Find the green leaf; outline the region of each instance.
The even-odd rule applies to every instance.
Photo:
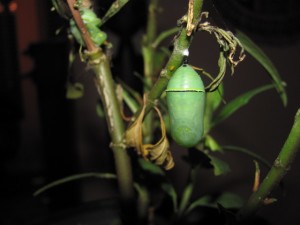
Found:
[[[272,164],[265,159],[259,155],[245,148],[244,148],[237,146],[222,146],[222,149],[225,151],[229,151],[238,152],[249,156],[265,165],[269,170],[272,166]]]
[[[176,27],[174,28],[172,28],[164,31],[160,33],[154,42],[153,41],[152,47],[155,48],[164,40],[169,37],[172,36],[180,31],[180,28]]]
[[[177,200],[177,194],[174,187],[169,183],[162,183],[162,189],[171,197],[173,205],[173,209],[175,213],[178,209]]]
[[[233,193],[227,192],[225,192],[216,198],[213,197],[209,195],[204,196],[198,199],[191,203],[186,212],[187,213],[198,207],[205,207],[218,208],[218,204],[222,205],[224,208],[231,209],[236,209],[242,207],[243,203],[244,205],[244,200],[239,196]]]
[[[129,107],[130,111],[134,113],[139,109],[140,105],[139,103],[140,103],[143,101],[141,96],[140,93],[129,86],[123,81],[121,79],[117,78],[118,83],[121,85],[122,89],[122,97],[127,106]]]
[[[86,178],[90,178],[92,177],[106,179],[116,179],[116,175],[115,174],[107,173],[95,173],[91,172],[93,173],[85,173],[72,175],[55,181],[48,184],[34,192],[34,194],[32,195],[36,196],[49,189],[65,183],[81,179]]]
[[[222,84],[221,83],[215,91],[206,93],[206,105],[208,105],[209,104],[213,111],[217,109],[220,105],[222,102],[223,98],[224,88]]]
[[[223,207],[227,209],[234,208],[236,209],[242,207],[244,203],[244,200],[239,196],[233,193],[227,192],[225,192],[217,198],[216,202],[223,206]]]
[[[245,105],[255,96],[260,93],[273,88],[276,86],[273,84],[268,84],[270,85],[265,85],[254,89],[247,92],[239,96],[225,105],[219,113],[213,120],[212,125],[212,127],[219,123],[223,121],[230,116],[241,107]]]
[[[206,135],[205,138],[204,143],[206,148],[207,147],[209,150],[214,151],[221,151],[222,153],[222,149],[221,147],[214,138],[209,135]]]
[[[72,82],[68,82],[67,85],[67,89],[66,98],[71,99],[77,99],[82,97],[84,93],[84,88],[83,84],[77,82],[73,83]]]
[[[213,156],[209,155],[207,156],[211,159],[210,164],[213,166],[214,170],[214,175],[217,176],[227,173],[231,170],[230,169],[229,165],[225,162]]]
[[[149,161],[145,160],[141,158],[140,159],[139,157],[138,162],[142,169],[151,173],[151,174],[160,175],[164,176],[165,174],[164,172],[160,167]]]
[[[284,86],[284,82],[282,81],[278,71],[269,58],[251,39],[242,32],[241,31],[237,31],[236,36],[242,44],[245,50],[263,66],[269,74],[276,86],[276,88],[280,96],[284,106],[288,105],[287,104],[287,95]]]
[[[191,196],[193,191],[193,187],[194,187],[193,183],[188,183],[185,188],[183,192],[179,207],[179,212],[178,210],[179,215],[183,213],[188,207]]]
[[[227,60],[225,54],[225,52],[221,51],[220,51],[218,63],[219,68],[219,72],[216,78],[206,87],[205,88],[206,92],[211,92],[216,90],[219,86],[223,80],[224,77],[226,72],[226,66]]]
[[[212,117],[214,113],[215,110],[220,106],[221,102],[222,102],[224,89],[222,84],[220,84],[218,88],[215,91],[211,92],[206,92],[205,106],[204,117],[204,135],[208,133],[211,127]]]
[[[216,203],[214,202],[212,202],[212,197],[208,195],[207,195],[205,196],[204,196],[196,200],[190,204],[190,205],[187,209],[185,213],[188,213],[194,209],[201,206],[210,207],[216,208]]]

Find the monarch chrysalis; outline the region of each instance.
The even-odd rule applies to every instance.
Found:
[[[105,32],[101,31],[99,27],[101,22],[101,21],[94,12],[90,9],[80,9],[80,13],[83,21],[86,26],[89,33],[94,43],[99,46],[102,45],[107,38],[107,34]],[[72,18],[70,21],[70,30],[73,35],[78,43],[84,46],[84,42],[81,36],[80,32],[77,27],[74,20]]]
[[[178,145],[185,147],[192,147],[196,145],[201,139],[203,134],[203,119],[205,103],[205,91],[203,83],[200,77],[194,69],[190,66],[186,64],[182,64],[175,72],[169,81],[166,91],[167,97],[167,102],[170,119],[171,136]]]

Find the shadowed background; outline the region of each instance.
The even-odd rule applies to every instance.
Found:
[[[91,179],[64,185],[36,198],[32,198],[32,193],[41,186],[56,179],[79,172],[112,172],[114,168],[112,155],[108,147],[109,137],[105,129],[106,122],[97,116],[95,107],[98,97],[92,78],[78,58],[72,72],[75,80],[85,83],[85,96],[78,100],[66,100],[65,95],[65,84],[68,74],[67,67],[68,57],[66,35],[55,35],[55,30],[67,25],[56,13],[51,11],[50,1],[28,0],[2,0],[0,6],[0,60],[0,79],[1,89],[0,128],[1,174],[4,185],[1,185],[1,223],[6,224],[25,224],[54,212],[87,202],[113,197],[117,195],[115,184],[108,181]],[[213,5],[208,4],[207,9],[212,10],[211,17],[216,23],[224,28],[236,27],[252,37],[271,59],[287,85],[288,105],[284,108],[276,91],[272,90],[261,94],[253,99],[250,104],[242,108],[214,131],[214,135],[221,144],[241,146],[260,154],[269,161],[273,161],[282,146],[292,124],[294,115],[299,105],[299,85],[298,54],[300,50],[299,27],[298,1],[287,1],[284,8],[281,1],[228,1],[216,0]],[[145,23],[145,3],[137,0],[129,3],[120,14],[107,23],[103,29],[108,32],[109,39],[114,44],[113,63],[113,74],[120,77],[139,89],[141,85],[139,79],[132,75],[134,71],[142,73],[142,64],[139,46]],[[254,173],[254,165],[252,159],[237,153],[228,153],[221,157],[230,164],[232,172],[222,177],[214,177],[211,171],[204,171],[200,173],[197,186],[198,194],[215,191],[221,187],[247,197],[251,192]],[[260,214],[267,218],[271,224],[299,224],[300,217],[296,210],[300,208],[299,155],[284,180],[284,190],[276,189],[272,195],[278,198],[278,202],[261,210]],[[237,67],[234,75],[225,78],[225,102],[248,90],[270,82],[267,72],[250,55]],[[218,46],[213,36],[199,32],[195,37],[190,50],[190,64],[204,68],[214,75],[217,71]],[[163,9],[159,16],[159,31],[175,26],[177,20],[187,11],[187,3],[183,0],[173,2],[161,1]],[[184,150],[172,145],[176,166],[169,174],[179,192],[183,189],[187,167],[180,157],[186,154]],[[111,1],[103,1],[97,8],[100,14],[104,12]],[[262,166],[262,177],[267,172]],[[171,44],[171,39],[165,43]]]

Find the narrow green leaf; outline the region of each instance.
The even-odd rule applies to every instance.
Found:
[[[212,126],[212,127],[218,124],[226,119],[239,109],[241,107],[247,104],[252,98],[258,94],[270,89],[274,88],[276,86],[273,84],[268,84],[270,85],[265,85],[254,89],[247,92],[239,96],[225,105],[219,113],[214,119],[213,117]]]
[[[220,84],[218,88],[215,91],[211,92],[206,92],[206,96],[204,116],[204,135],[208,133],[211,127],[212,118],[215,111],[220,105],[221,103],[222,102],[224,89],[222,84]]]
[[[218,208],[218,204],[222,205],[224,208],[229,209],[236,209],[240,208],[244,204],[244,200],[239,196],[233,193],[227,192],[225,192],[216,198],[213,197],[209,195],[206,195],[198,199],[191,203],[186,212],[187,213],[198,207],[205,207]]]
[[[217,176],[230,172],[230,168],[228,164],[225,162],[213,156],[209,155],[208,156],[211,160],[210,162],[214,169],[214,175]]]
[[[218,203],[224,207],[224,208],[229,209],[235,208],[236,209],[240,208],[244,204],[244,200],[239,196],[233,193],[227,192],[225,192],[219,196],[216,201]]]
[[[208,135],[206,135],[205,138],[204,143],[206,148],[207,147],[209,150],[214,151],[218,151],[222,152],[222,148],[212,136]]]
[[[174,34],[179,32],[180,30],[180,28],[176,27],[174,28],[172,28],[164,31],[160,33],[154,42],[153,41],[152,47],[155,48],[164,40],[169,37],[174,35]]]
[[[71,99],[77,99],[82,97],[84,93],[84,88],[83,84],[77,82],[75,83],[68,82],[67,85],[67,89],[66,98]]]
[[[217,206],[215,202],[212,202],[212,200],[211,196],[207,195],[197,199],[191,203],[185,212],[187,214],[193,210],[194,209],[201,206],[210,207],[216,208],[216,206]]]
[[[146,218],[147,212],[148,214],[149,202],[149,194],[147,188],[135,182],[134,185],[135,188],[138,194],[137,205],[137,213],[140,219],[141,218]]]
[[[179,211],[178,212],[180,216],[188,207],[191,196],[193,191],[193,187],[194,187],[192,183],[188,183],[185,188],[183,192],[179,207]]]
[[[232,151],[241,153],[249,156],[265,165],[269,170],[272,166],[272,164],[265,159],[259,155],[245,148],[244,148],[237,146],[222,146],[222,149],[225,151]]]
[[[145,160],[141,158],[140,159],[139,157],[138,162],[142,169],[151,173],[151,174],[160,175],[164,176],[165,174],[164,172],[160,167],[149,161]]]
[[[223,100],[224,88],[222,84],[221,83],[215,91],[206,93],[206,106],[208,103],[211,107],[213,111],[217,109],[219,107]]]
[[[131,111],[132,112],[134,113],[139,109],[140,105],[141,104],[138,104],[142,102],[142,98],[140,94],[135,90],[129,86],[123,81],[121,79],[117,78],[118,83],[121,85],[122,89],[122,96],[124,100],[124,101]]]
[[[171,197],[173,205],[173,208],[174,212],[177,212],[178,208],[177,199],[177,194],[174,187],[169,183],[162,183],[162,188],[166,193],[167,194]]]
[[[226,66],[227,60],[225,54],[225,52],[221,51],[220,51],[218,63],[219,68],[219,72],[216,78],[206,87],[205,88],[206,92],[211,92],[217,89],[223,80],[224,77],[226,72]]]
[[[238,30],[236,34],[236,36],[242,44],[246,51],[262,65],[266,70],[267,71],[274,82],[276,86],[276,88],[280,96],[284,106],[288,105],[287,104],[287,95],[284,87],[284,83],[281,79],[279,73],[274,65],[267,55],[247,36],[242,32]]]
[[[65,183],[81,179],[86,178],[90,178],[92,177],[106,179],[116,179],[116,175],[115,174],[107,173],[97,173],[91,172],[93,173],[85,173],[72,175],[55,181],[48,184],[34,192],[34,194],[32,195],[36,196],[49,189]]]

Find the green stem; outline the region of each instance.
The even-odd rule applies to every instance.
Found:
[[[126,147],[123,143],[125,129],[123,120],[122,120],[120,107],[115,91],[115,85],[112,76],[110,67],[109,62],[105,54],[99,49],[99,51],[93,53],[89,53],[89,62],[90,66],[94,72],[95,78],[95,83],[103,104],[107,121],[108,128],[111,138],[111,148],[112,148],[115,160],[115,164],[118,181],[121,197],[124,201],[128,201],[132,200],[134,195],[133,188],[133,184],[131,166],[130,159],[126,151]]]
[[[162,70],[160,74],[159,78],[153,86],[148,95],[148,97],[146,105],[146,113],[148,113],[157,98],[159,98],[166,88],[167,84],[173,73],[182,63],[184,54],[184,51],[188,49],[190,45],[192,40],[192,36],[187,36],[185,27],[184,29],[183,27],[182,29],[175,41],[173,51],[166,65]],[[195,9],[199,10],[194,13],[194,19],[199,17],[200,15],[203,3],[203,0],[194,0],[194,9]],[[138,115],[141,111],[141,108],[137,113]]]
[[[259,187],[257,191],[252,194],[244,206],[240,210],[237,215],[237,220],[241,221],[255,214],[256,211],[264,204],[264,200],[268,197],[271,192],[278,184],[282,179],[290,168],[293,161],[297,153],[300,148],[300,108],[296,114],[295,118],[294,123],[288,136],[281,150],[272,167]]]
[[[153,42],[156,37],[157,29],[157,18],[158,4],[158,0],[151,0],[151,1],[148,7],[148,8],[147,31],[143,41],[142,51],[144,62],[144,80],[145,84],[144,88],[144,92],[148,92],[149,91],[149,87],[152,87],[153,83],[154,75],[154,64],[155,48],[151,47]],[[149,143],[152,141],[153,137],[153,128],[154,130],[153,121],[153,114],[151,111],[145,118],[143,123],[144,127],[143,133],[144,132],[143,138],[145,143]]]
[[[181,30],[177,27],[174,28],[172,28],[163,32],[160,34],[159,35],[155,40],[152,45],[153,48],[157,48],[160,43],[165,39],[172,35],[173,35]]]
[[[111,144],[115,160],[115,166],[121,198],[124,205],[129,205],[133,201],[134,197],[132,170],[129,156],[127,154],[126,147],[123,143],[123,138],[125,131],[124,123],[122,119],[119,103],[116,95],[114,82],[112,76],[108,58],[106,56],[101,49],[94,44],[86,27],[82,20],[80,13],[74,7],[76,0],[67,0],[72,15],[80,31],[87,48],[88,62],[94,73],[95,83],[103,104],[109,131],[112,143]],[[88,3],[89,3],[89,0],[84,0]]]

